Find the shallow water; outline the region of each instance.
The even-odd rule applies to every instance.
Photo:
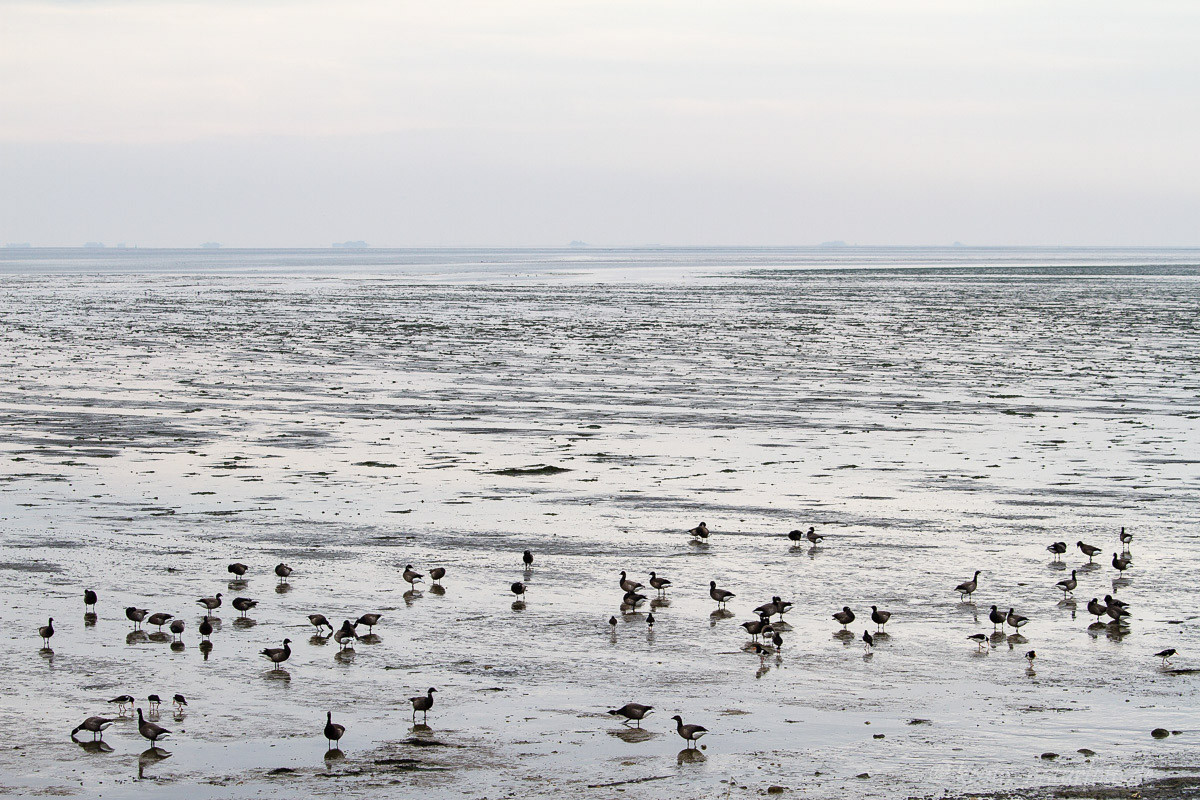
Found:
[[[367,795],[414,786],[429,796],[584,795],[749,795],[776,783],[815,797],[925,795],[1068,783],[1135,781],[1190,760],[1197,689],[1197,501],[1200,496],[1200,254],[1186,251],[657,251],[371,253],[6,252],[0,255],[0,539],[1,651],[9,673],[0,713],[24,734],[0,755],[1,785],[10,792],[144,798],[172,785],[196,797],[345,793]],[[189,697],[157,759],[127,720],[106,732],[111,753],[85,752],[66,733],[118,693]],[[781,655],[759,660],[739,625],[775,593],[795,602]],[[313,636],[307,613],[341,619],[381,611],[378,638],[347,653]],[[618,571],[645,583],[650,569],[674,581],[650,631],[642,608],[622,614]],[[187,621],[183,650],[130,634],[125,605],[178,614]],[[199,596],[257,598],[247,624],[225,603],[207,656],[198,648]],[[991,603],[1031,617],[1020,638],[998,637],[983,655],[965,637],[990,630]],[[1134,612],[1129,626],[1093,625],[1085,601],[1117,590]],[[445,565],[444,592],[406,593],[400,571]],[[669,718],[676,713],[711,730],[697,755],[684,754]],[[1118,585],[1110,561],[1121,525],[1134,534],[1134,565]],[[873,603],[894,613],[872,655],[858,641]],[[656,706],[640,734],[604,712],[632,700]],[[324,711],[348,727],[340,759],[325,760]],[[427,728],[414,729],[407,697],[438,687]],[[255,654],[287,637],[296,648],[281,674]],[[785,533],[812,525],[827,538],[818,547],[793,547]],[[714,614],[708,581],[736,592],[728,617]],[[845,639],[830,615],[846,604],[860,616]],[[82,588],[100,592],[96,624],[84,624]],[[55,617],[52,652],[40,652],[36,627]],[[245,587],[230,586],[226,563],[252,565]],[[1079,539],[1104,547],[1093,569],[1072,544]],[[1080,568],[1074,605],[1053,586]],[[973,604],[952,588],[982,569]],[[296,570],[282,592],[270,569],[283,560]],[[684,532],[703,518],[714,534],[701,545]],[[526,607],[514,610],[510,582],[529,583]],[[1180,650],[1170,671],[1151,655],[1166,646]],[[1055,564],[1044,546],[1061,539],[1073,547]],[[526,547],[537,556],[527,575],[519,559]],[[1161,741],[1148,735],[1157,726],[1181,732]]]

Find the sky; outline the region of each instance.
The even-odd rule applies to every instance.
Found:
[[[346,239],[393,247],[639,245],[809,245],[832,240],[863,244],[1200,246],[1200,3],[1091,0],[1008,2],[869,0],[635,0],[337,0],[88,0],[0,1],[0,241],[72,247],[90,241],[141,246],[324,247]]]

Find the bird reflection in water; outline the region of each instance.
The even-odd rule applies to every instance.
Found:
[[[677,757],[677,765],[704,763],[707,759],[706,755],[698,749],[686,748],[678,752]]]
[[[170,757],[171,753],[157,746],[153,746],[139,754],[138,761],[138,779],[146,779],[145,770],[157,763]]]

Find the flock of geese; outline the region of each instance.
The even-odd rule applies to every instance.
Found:
[[[91,732],[93,742],[102,742],[104,730],[136,709],[139,733],[156,749],[159,740],[172,733],[157,723],[161,698],[151,693],[146,716],[131,695],[119,695],[108,702],[117,706],[118,717],[90,716],[71,731],[72,740],[80,731]],[[783,633],[791,629],[782,620],[794,604],[777,596],[753,610],[756,618],[741,624],[752,640],[743,648],[764,658],[783,652]],[[365,613],[352,623],[348,618],[336,629],[322,613],[307,616],[319,636],[331,637],[344,649],[373,635],[373,628],[383,619],[380,613]],[[993,604],[987,617],[993,625],[993,634],[975,633],[967,637],[982,652],[989,650],[995,636],[1004,636],[1007,628],[1014,630],[1008,641],[1024,641],[1019,631],[1031,621],[1010,607],[1006,612]],[[129,606],[124,613],[138,634],[143,623],[169,627],[173,647],[179,648],[186,624],[172,615]],[[1116,627],[1128,624],[1128,604],[1106,593],[1102,602],[1096,596],[1087,602],[1087,609],[1098,621],[1107,616]],[[198,628],[201,650],[212,649],[213,614],[224,602],[222,592],[196,601],[205,611]],[[634,610],[648,598],[639,591],[646,587],[623,571],[619,573],[622,612]],[[892,614],[872,604],[869,617],[876,632],[864,629],[861,638],[869,657],[877,636],[883,634]],[[1122,551],[1113,554],[1112,567],[1119,572],[1112,591],[1133,563],[1128,547],[1134,537],[1122,527],[1118,535]],[[653,710],[653,706],[631,702],[607,712],[640,729],[642,720]],[[685,724],[680,715],[675,715],[676,731],[690,749],[709,731],[699,724]],[[281,647],[266,647],[259,652],[277,670],[292,656],[291,639],[285,637]],[[431,686],[424,694],[409,698],[414,725],[419,711],[425,723],[438,689]],[[709,596],[717,605],[716,615],[733,616],[725,607],[737,595],[710,580]],[[328,751],[334,751],[346,732],[346,726],[333,722],[330,710],[323,731]],[[982,572],[977,570],[972,577],[953,588],[963,603],[972,603]],[[848,605],[831,615],[843,628],[835,635],[852,639],[849,627],[858,617]],[[786,535],[791,542],[809,541],[814,546],[824,539],[811,526],[807,531],[793,530]],[[1065,602],[1079,585],[1078,570],[1072,570],[1070,577],[1056,582]],[[243,583],[250,567],[240,562],[228,564],[232,589]],[[85,622],[94,623],[98,594],[89,588],[84,592]],[[662,598],[672,585],[671,580],[650,571],[648,585]],[[523,608],[527,589],[525,580],[511,583],[515,609]],[[239,596],[229,603],[243,617],[258,604],[256,600]],[[1079,541],[1075,544],[1091,565],[1104,549]],[[408,563],[401,575],[412,588],[426,577]],[[55,631],[52,618],[37,631],[47,651]],[[282,562],[273,569],[282,590],[294,570]],[[182,721],[188,703],[182,694],[174,694],[174,720]],[[704,521],[687,532],[698,541],[707,541],[712,533]],[[1055,542],[1046,547],[1057,562],[1069,550],[1065,542]],[[527,582],[535,560],[531,550],[525,550],[521,556]],[[1169,648],[1154,654],[1166,667],[1177,650]],[[446,574],[445,569],[437,566],[428,572],[435,587]],[[1032,674],[1036,651],[1025,653]],[[615,637],[618,620],[613,615],[608,622]],[[644,618],[651,630],[656,621],[652,612]],[[367,635],[358,634],[358,627],[367,627]]]

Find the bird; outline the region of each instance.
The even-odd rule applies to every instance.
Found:
[[[526,569],[531,568],[534,560],[533,556],[530,550],[526,549],[523,553],[522,558],[523,563]]]
[[[710,581],[710,597],[717,602],[719,607],[724,606],[728,600],[734,598],[735,594],[729,591],[722,589],[718,589],[715,581]]]
[[[1118,570],[1119,573],[1122,573],[1129,568],[1132,564],[1130,560],[1122,557],[1115,553],[1113,555],[1112,564],[1114,568]]]
[[[1028,618],[1018,614],[1014,614],[1014,609],[1010,608],[1006,618],[1007,624],[1018,630],[1023,626],[1029,622]]]
[[[692,724],[685,725],[682,720],[681,716],[676,715],[671,718],[677,722],[677,734],[688,743],[687,747],[693,747],[696,741],[708,732],[703,726]]]
[[[622,605],[626,606],[633,607],[646,600],[646,596],[635,592],[626,592],[622,598]]]
[[[308,615],[308,619],[312,625],[316,628],[319,633],[322,627],[329,627],[332,632],[333,627],[324,615],[317,613]]]
[[[667,587],[671,585],[672,582],[668,579],[658,577],[654,571],[650,571],[649,585],[656,590],[660,595],[664,593]]]
[[[788,532],[787,536],[790,541],[797,543],[804,541],[805,534],[804,531],[797,529]]]
[[[518,581],[511,584],[510,591],[520,599],[523,597],[526,591],[526,587],[524,583],[520,581]]]
[[[633,593],[644,585],[639,582],[629,580],[625,571],[621,571],[619,585],[627,593]]]
[[[1104,616],[1107,612],[1107,606],[1099,602],[1097,598],[1093,598],[1087,602],[1087,611],[1092,615],[1096,616],[1098,622],[1100,617]]]
[[[173,703],[177,713],[181,713],[183,708],[188,705],[186,698],[180,693],[176,693],[173,698]]]
[[[411,587],[415,589],[415,582],[423,580],[423,574],[415,571],[410,563],[405,568],[402,574],[403,579],[410,584]]]
[[[213,627],[209,616],[205,615],[202,619],[198,627],[198,630],[202,637],[206,639],[210,636],[213,630]]]
[[[415,723],[415,713],[420,710],[423,714],[423,721],[427,720],[427,713],[434,705],[433,694],[437,689],[430,687],[425,695],[409,698],[413,708],[413,719]]]
[[[1066,542],[1055,542],[1045,548],[1054,555],[1054,560],[1058,561],[1061,555],[1065,554],[1067,547]]]
[[[112,725],[115,720],[100,716],[93,716],[86,719],[72,730],[71,735],[72,739],[79,731],[84,730],[93,733],[93,741],[97,738],[103,738],[103,731]]]
[[[1084,543],[1081,541],[1077,541],[1077,546],[1089,559],[1089,563],[1093,563],[1093,557],[1102,552],[1102,548],[1097,547]]]
[[[639,704],[637,703],[628,703],[618,709],[609,710],[607,713],[611,715],[625,717],[626,723],[630,721],[637,722],[637,727],[640,727],[640,721],[653,710],[653,706]]]
[[[181,619],[175,619],[170,624],[169,628],[174,638],[181,636],[185,629],[185,622]]]
[[[1056,586],[1062,590],[1064,594],[1064,599],[1069,594],[1073,592],[1077,585],[1077,570],[1071,570],[1071,578],[1063,579],[1056,583]]]
[[[1124,605],[1120,605],[1109,602],[1106,610],[1106,614],[1115,621],[1119,623],[1125,618],[1131,616],[1131,614]]]
[[[646,620],[648,627],[653,628],[656,621],[652,612],[647,614]]]
[[[84,593],[85,610],[86,612],[88,606],[91,606],[93,611],[98,599],[97,593],[91,589],[86,589]]]
[[[780,633],[777,631],[772,630],[772,643],[776,648],[778,650],[782,648],[783,643],[783,639]]]
[[[117,704],[118,709],[118,714],[124,716],[128,706],[130,708],[135,704],[135,699],[131,696],[127,694],[123,694],[106,701],[111,704],[113,703]]]
[[[156,694],[150,694],[147,698],[149,709],[149,713],[153,715],[153,714],[157,713],[161,703],[161,698]]]
[[[281,583],[286,582],[287,578],[293,573],[293,569],[285,563],[279,563],[274,569],[275,574],[279,577]]]
[[[173,615],[161,612],[156,612],[156,613],[149,615],[146,620],[151,624],[156,625],[160,633],[162,625],[174,618]]]
[[[846,605],[842,610],[842,611],[834,613],[832,616],[836,621],[842,624],[844,630],[851,623],[855,620],[855,615],[851,609]]]
[[[873,648],[874,642],[874,638],[869,631],[865,630],[861,638],[865,645],[865,649],[869,651]]]
[[[1109,606],[1116,606],[1125,610],[1128,607],[1127,603],[1109,595],[1104,596],[1105,603]]]
[[[1119,534],[1119,539],[1122,544],[1127,549],[1133,538],[1133,534],[1129,533],[1126,533],[1125,528],[1121,527]]]
[[[332,635],[336,642],[343,647],[348,646],[347,642],[353,640],[355,641],[359,639],[354,626],[348,620],[344,620],[342,626]]]
[[[766,619],[761,617],[757,620],[744,622],[741,625],[752,637],[756,639],[762,631],[764,627],[768,624]]]
[[[233,600],[231,604],[235,609],[241,612],[243,617],[245,617],[247,612],[257,605],[257,601],[248,598],[238,597]]]
[[[248,566],[244,564],[235,562],[228,565],[227,570],[230,573],[239,578],[243,577],[248,570]]]
[[[989,619],[993,624],[993,630],[995,630],[1006,622],[1006,616],[1003,612],[999,611],[996,605],[992,605],[989,614]]]
[[[988,636],[982,633],[977,633],[966,637],[970,640],[976,643],[978,647],[978,651],[983,652],[989,646],[989,640]]]
[[[291,654],[290,639],[284,638],[282,648],[264,648],[260,653],[274,664],[273,669],[278,669],[278,665],[289,659]]]
[[[978,585],[978,577],[982,572],[977,570],[974,574],[973,578],[958,585],[954,590],[960,594],[960,602],[968,597],[972,596]]]
[[[777,613],[782,618],[783,614],[790,609],[793,604],[787,601],[783,601],[779,596],[773,596],[771,602],[758,607],[754,611],[760,615],[768,618]]]
[[[219,591],[214,597],[200,598],[196,602],[211,612],[222,605],[222,595]]]
[[[610,616],[608,623],[612,632],[615,636],[616,629],[618,622],[617,618],[615,616]]]
[[[1162,659],[1162,666],[1167,666],[1170,658],[1177,654],[1176,648],[1168,648],[1154,654],[1154,656]]]
[[[429,574],[431,579],[434,584],[436,584],[446,575],[446,569],[442,567],[435,567],[430,570]]]
[[[700,539],[708,539],[710,532],[705,522],[701,521],[696,527],[688,531],[691,535]]]
[[[333,749],[336,743],[341,739],[345,732],[345,726],[338,724],[332,722],[332,714],[330,710],[327,714],[327,721],[324,728],[324,735],[327,740],[328,745],[328,749]]]
[[[368,633],[373,633],[373,626],[378,623],[382,616],[381,614],[371,613],[361,615],[355,623],[355,627],[362,625],[368,627]]]
[[[49,648],[49,641],[55,632],[53,625],[53,618],[49,618],[47,625],[39,627],[38,631],[39,635],[43,640],[43,644],[45,648]]]
[[[815,527],[810,527],[804,536],[811,544],[815,545],[822,541],[824,537],[815,533]]]
[[[171,732],[157,724],[147,721],[143,717],[141,708],[137,709],[139,723],[138,727],[140,734],[151,742],[152,746],[156,745],[158,739],[170,735]]]
[[[142,622],[145,618],[148,612],[146,609],[140,609],[132,606],[125,609],[126,618],[134,623],[135,629],[139,627]]]
[[[878,630],[882,630],[889,620],[892,612],[878,610],[876,606],[871,606],[872,611],[871,618],[872,621],[877,624]]]
[[[1029,650],[1031,651],[1026,652],[1025,657],[1029,665],[1029,669],[1032,669],[1034,662],[1036,658],[1036,652],[1033,650]]]

